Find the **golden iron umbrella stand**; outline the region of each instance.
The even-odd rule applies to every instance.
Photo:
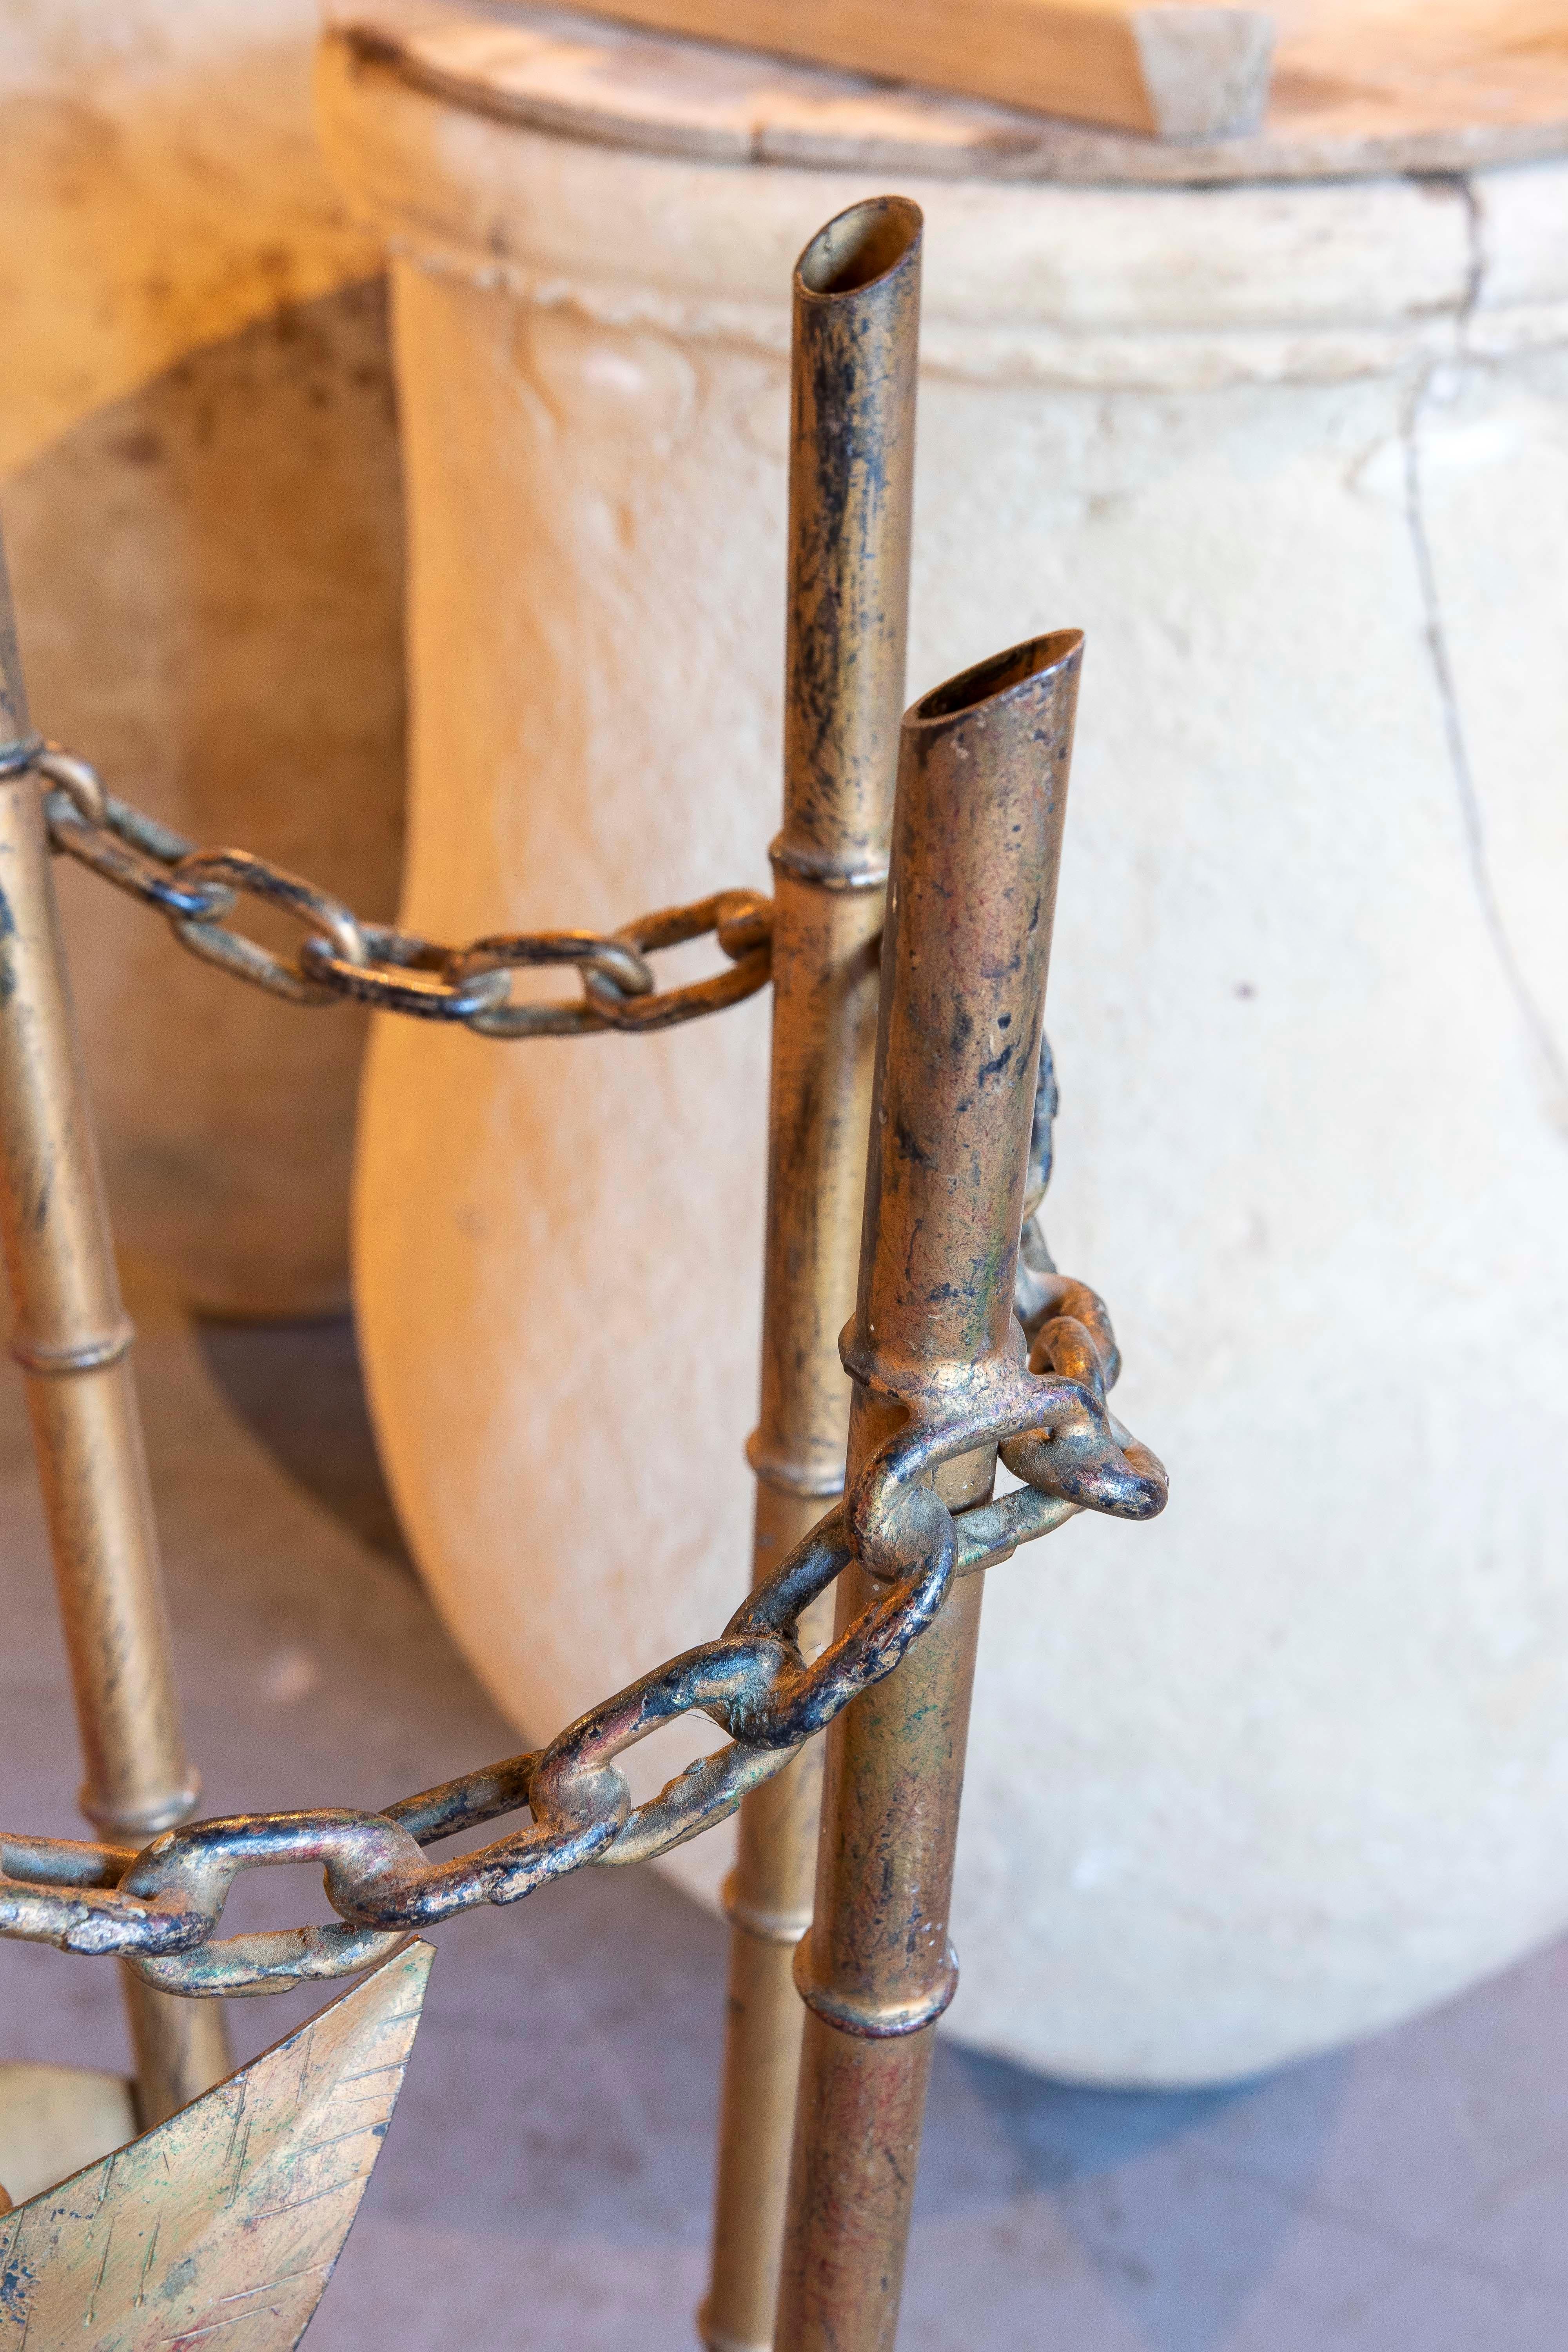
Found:
[[[119,1289],[90,1109],[72,1011],[35,767],[40,748],[31,732],[4,562],[0,553],[0,1221],[15,1317],[11,1350],[25,1377],[85,1768],[81,1809],[102,1833],[138,1847],[194,1811],[201,1783],[186,1759],[174,1682],[162,1575],[130,1349],[133,1338]],[[230,2067],[221,2007],[184,2004],[124,1973],[123,1984],[134,2052],[138,2113],[147,2129],[225,2075]]]
[[[1022,1345],[1013,1301],[1082,640],[1071,632],[1021,646],[936,690],[905,718],[895,819],[858,1302],[845,1356],[855,1381],[848,1452],[852,1526],[860,1494],[854,1483],[889,1444],[946,1427],[923,1465],[943,1504],[956,1511],[991,1496],[998,1447],[954,1443],[954,1433],[1016,1376]],[[953,1580],[930,1633],[900,1673],[867,1693],[829,1728],[815,1922],[796,1958],[796,1979],[807,2007],[777,2341],[779,2352],[880,2352],[893,2344],[935,2024],[957,1984],[948,1913],[983,1583]],[[941,1528],[922,1492],[910,1489],[880,1562],[871,1545],[839,1581],[845,1622]]]
[[[895,729],[902,686],[920,257],[919,211],[894,197],[851,208],[811,241],[795,277],[785,800],[773,903],[741,889],[647,916],[615,933],[499,934],[451,947],[369,921],[304,879],[240,849],[197,849],[29,734],[7,614],[1,608],[0,885],[0,1206],[88,1769],[85,1801],[103,1843],[0,1832],[0,1934],[122,1960],[136,2032],[144,2129],[225,2071],[217,1995],[266,1993],[395,1966],[407,1934],[483,1904],[510,1905],[574,1870],[651,1859],[742,1808],[714,2266],[701,2325],[713,2352],[886,2352],[892,2344],[934,2023],[956,1979],[945,1932],[982,1572],[1084,1507],[1142,1519],[1163,1506],[1164,1473],[1107,1410],[1119,1360],[1100,1300],[1032,1260],[1024,1305],[1013,1305],[1079,653],[1074,632],[1023,645],[931,694],[903,719],[872,1088],[868,1067]],[[128,1347],[47,867],[51,845],[164,915],[184,947],[294,1004],[352,1001],[502,1039],[655,1030],[715,1013],[775,979],[764,1341],[753,1588],[720,1634],[651,1669],[533,1750],[368,1811],[331,1806],[192,1823]],[[332,1924],[218,1933],[238,1873],[305,1860],[321,1865]],[[730,1738],[637,1804],[617,1759],[666,1722],[697,1712]],[[838,1485],[848,1400],[834,1342],[848,1297],[862,1168],[867,1171],[844,1499],[814,1518]],[[33,2197],[6,2227],[86,2255],[65,2192]],[[291,958],[248,938],[233,921],[243,896],[268,899],[307,929]],[[649,957],[710,934],[729,968],[661,992]],[[517,968],[564,961],[581,973],[580,1004],[513,1002]],[[145,2233],[147,2296],[178,2297],[177,2260],[159,2271],[137,2146],[125,2192]],[[229,2084],[160,2143],[196,2165]],[[811,1741],[829,1732],[814,1917],[805,1940],[816,1801]],[[440,1860],[428,1851],[458,1832],[521,1814],[489,1842]],[[168,2210],[202,2222],[218,2183],[177,2184]],[[227,2279],[235,2247],[219,2232],[208,2280]],[[1024,1485],[991,1499],[997,1454]]]
[[[771,1575],[841,1486],[849,1392],[838,1359],[838,1336],[852,1302],[860,1228],[889,834],[904,676],[921,272],[921,213],[894,197],[860,204],[823,227],[795,270],[784,824],[773,849],[773,1037],[761,1414],[749,1451],[756,1478],[755,1580]],[[771,2345],[804,2011],[791,1976],[794,1948],[810,1921],[822,1750],[815,1741],[789,1769],[742,1801],[738,1863],[725,1893],[731,1936],[711,2286],[698,2324],[710,2352],[763,2352]],[[820,1648],[831,1628],[826,1596],[802,1627],[802,1642]]]

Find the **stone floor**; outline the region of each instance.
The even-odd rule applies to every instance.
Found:
[[[1068,2090],[949,2043],[940,2048],[900,2337],[902,2352],[1562,2352],[1568,2320],[1568,1949],[1553,1949],[1432,2017],[1363,2048],[1230,2092],[1165,2097]],[[693,2343],[689,2317],[702,2285],[722,1963],[721,1930],[646,1872],[584,1874],[507,1914],[486,1912],[447,1926],[399,2114],[310,2340],[313,2352],[674,2352]],[[144,1397],[193,1748],[205,1769],[209,1808],[382,1801],[517,1746],[446,1642],[408,1569],[375,1471],[346,1326],[191,1331],[151,1287],[136,1298]],[[76,1761],[19,1395],[0,1381],[0,1817],[12,1827],[80,1835],[70,1801]],[[115,1986],[106,1963],[0,1945],[0,2055],[122,2064]],[[241,1879],[230,1919],[321,1916],[319,1880],[293,1871]],[[237,2047],[249,2056],[319,2004],[319,1995],[233,2005]]]

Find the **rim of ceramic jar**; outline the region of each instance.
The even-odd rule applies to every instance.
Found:
[[[1568,158],[1493,167],[1468,175],[1113,186],[900,174],[896,187],[862,173],[771,163],[717,162],[538,129],[426,89],[328,38],[318,68],[318,118],[329,160],[345,194],[404,265],[533,305],[572,309],[603,324],[787,352],[791,276],[801,248],[825,220],[871,195],[911,196],[925,213],[922,365],[981,381],[1175,390],[1295,380],[1325,381],[1568,346]]]

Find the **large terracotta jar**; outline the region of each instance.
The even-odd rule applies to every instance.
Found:
[[[1082,1521],[992,1577],[959,1860],[957,2033],[1064,2074],[1102,2083],[1215,2082],[1362,2033],[1445,1996],[1568,1924],[1568,1581],[1559,1496],[1568,1437],[1568,167],[1541,127],[1450,135],[1272,137],[1238,156],[1181,155],[512,10],[504,23],[449,16],[323,55],[321,121],[340,181],[390,243],[411,520],[414,782],[404,919],[433,937],[561,923],[601,927],[725,884],[763,884],[778,803],[788,292],[792,258],[816,225],[865,193],[905,191],[928,215],[910,691],[1034,629],[1079,624],[1089,643],[1048,1013],[1063,1096],[1048,1228],[1058,1258],[1110,1300],[1128,1363],[1121,1412],[1171,1465],[1170,1511],[1145,1531]],[[356,1276],[375,1412],[400,1505],[432,1591],[485,1683],[531,1738],[724,1621],[747,1575],[749,1483],[742,1451],[755,1401],[766,1013],[763,1001],[670,1035],[516,1045],[384,1023],[361,1107]],[[671,1864],[701,1889],[725,1866],[717,1836]]]

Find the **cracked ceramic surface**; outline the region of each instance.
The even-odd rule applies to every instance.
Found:
[[[1106,2083],[1214,2082],[1368,2032],[1488,1973],[1568,1922],[1559,1821],[1568,1789],[1568,1607],[1557,1500],[1568,1366],[1564,739],[1568,734],[1568,163],[1549,161],[1472,176],[1189,189],[1025,186],[904,175],[929,216],[910,692],[1036,627],[1080,625],[1089,637],[1049,1010],[1063,1098],[1049,1224],[1055,1255],[1112,1299],[1129,1368],[1121,1407],[1171,1465],[1172,1507],[1133,1547],[1084,1523],[994,1575],[980,1664],[955,1906],[958,2034],[1067,2075]],[[329,50],[322,127],[342,181],[391,243],[411,499],[416,735],[405,919],[437,936],[562,919],[598,924],[721,882],[761,881],[778,802],[789,265],[816,224],[875,185],[848,173],[720,165],[544,135],[437,99]],[[376,1040],[363,1110],[358,1276],[374,1404],[406,1526],[441,1607],[490,1691],[531,1736],[724,1620],[745,1580],[750,1499],[741,1445],[754,1413],[766,1017],[760,1003],[685,1034],[504,1053],[400,1026]],[[711,1889],[725,1863],[713,1838],[673,1858],[687,1885]]]

